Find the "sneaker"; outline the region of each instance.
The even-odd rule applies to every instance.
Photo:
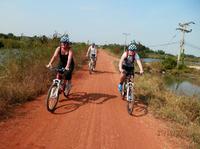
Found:
[[[128,96],[128,100],[131,101],[132,99],[132,97],[130,96]]]
[[[118,91],[121,92],[122,92],[122,84],[118,84]]]

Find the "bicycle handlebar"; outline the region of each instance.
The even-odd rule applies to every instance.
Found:
[[[135,75],[133,74],[139,75],[143,75],[143,72],[142,74],[139,72],[127,72],[126,70],[122,71],[126,74],[131,75]]]
[[[134,73],[134,74],[141,75],[143,75],[145,73],[135,72]]]
[[[66,71],[69,71],[64,68],[51,67],[53,68],[49,68],[49,70],[58,72],[63,73]]]

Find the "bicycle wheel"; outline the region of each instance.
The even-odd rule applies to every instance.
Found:
[[[89,74],[92,74],[93,66],[92,62],[90,60],[89,65]]]
[[[128,85],[127,92],[127,110],[130,115],[132,115],[133,110],[134,106],[134,101],[135,101],[133,92],[133,88],[129,86]]]
[[[67,98],[70,92],[71,88],[71,85],[70,87],[67,83],[66,88],[63,93],[66,98]]]
[[[126,84],[127,83],[123,82],[122,87],[122,92],[121,93],[122,99],[125,99],[126,95]]]
[[[49,90],[48,93],[47,99],[46,102],[47,110],[50,112],[54,112],[55,109],[58,102],[59,96],[59,86],[56,85],[52,85]]]

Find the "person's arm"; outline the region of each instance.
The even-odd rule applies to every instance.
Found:
[[[90,46],[87,51],[86,57],[88,57],[90,50]]]
[[[48,65],[45,66],[49,68],[50,67],[52,67],[52,65],[56,58],[58,57],[59,53],[60,47],[57,47],[54,53],[54,54],[51,59]]]
[[[122,65],[123,62],[126,56],[126,53],[124,52],[121,57],[119,63],[119,71],[122,72],[123,72]]]
[[[138,66],[140,70],[140,74],[144,73],[143,68],[139,55],[136,53],[135,58]]]
[[[96,47],[96,56],[98,53],[98,49]]]
[[[67,64],[65,68],[66,70],[70,70],[69,69],[72,59],[73,55],[73,51],[70,49],[69,51]]]

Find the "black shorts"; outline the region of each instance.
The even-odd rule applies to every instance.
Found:
[[[90,57],[91,60],[96,61],[97,59],[95,54],[92,54]]]
[[[122,65],[122,70],[123,68],[126,72],[126,75],[134,75],[134,67],[129,67],[125,65]]]
[[[65,71],[64,74],[66,80],[71,80],[72,78],[72,73],[74,69],[74,65],[71,65],[68,71]],[[66,68],[61,65],[58,65],[58,67],[59,69],[64,68]]]

